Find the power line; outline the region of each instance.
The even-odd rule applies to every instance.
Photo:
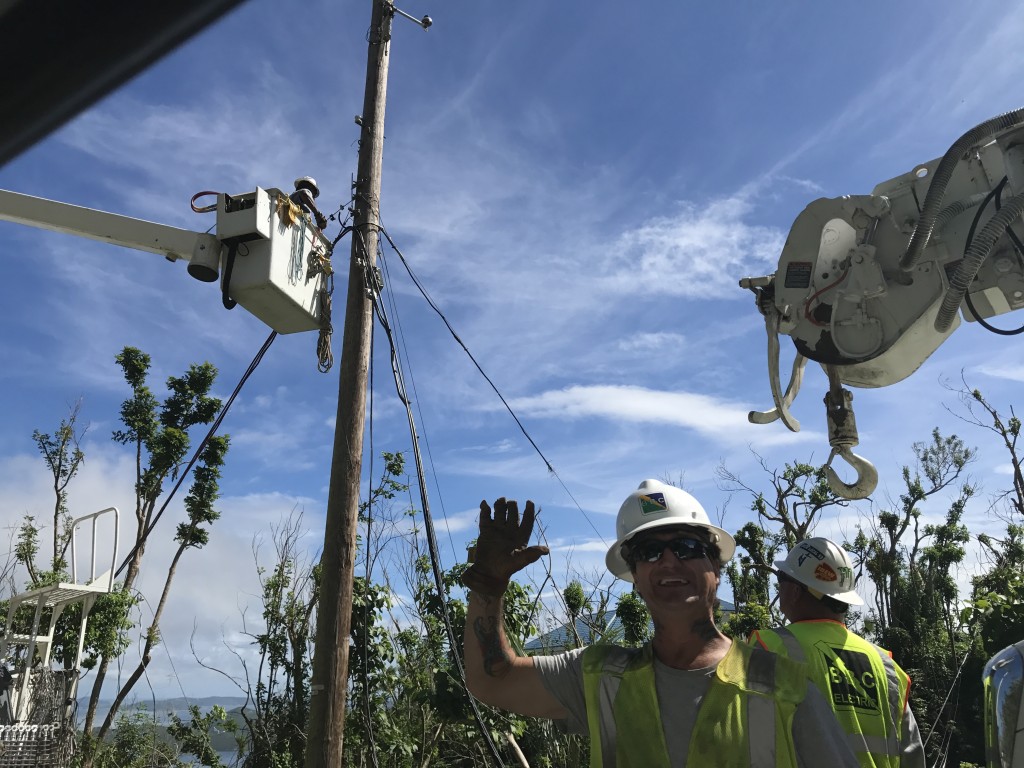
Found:
[[[419,416],[423,440],[425,445],[427,458],[430,465],[438,500],[441,507],[446,530],[454,559],[458,560],[458,552],[454,542],[449,524],[445,505],[433,458],[425,420],[417,391],[410,358],[400,317],[397,311],[397,303],[386,259],[381,249],[379,254],[385,286],[391,307],[397,333],[409,373],[408,377]]]
[[[272,331],[252,360],[240,379],[231,395],[221,409],[206,435],[200,443],[186,467],[180,474],[177,481],[165,499],[159,510],[115,573],[115,578],[123,572],[140,547],[146,543],[150,534],[183,482],[188,478],[189,474],[205,447],[217,432],[237,396],[249,378],[259,365],[268,349],[276,338],[278,332]],[[64,552],[69,545],[65,544]]]
[[[393,332],[377,285],[371,279],[373,308],[387,337],[391,353],[391,364],[398,396],[405,406],[412,444],[428,549],[430,555],[431,567],[452,658],[479,728],[496,763],[503,768],[504,764],[489,728],[484,721],[476,700],[469,692],[462,660],[457,652],[458,644],[449,613],[434,526],[427,493],[412,408],[405,385]]]
[[[454,329],[444,314],[430,296],[411,268],[403,253],[397,246],[386,229],[381,226],[380,230],[398,256],[413,282],[428,304],[441,319],[453,337],[498,397],[532,447],[544,462],[548,471],[558,482],[594,532],[603,542],[607,543],[597,527],[583,509],[560,476],[545,456],[493,381],[487,374]]]

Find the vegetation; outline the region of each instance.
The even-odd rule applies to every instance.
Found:
[[[84,768],[96,765],[163,765],[168,752],[154,741],[137,714],[118,720],[119,710],[150,664],[153,650],[160,640],[160,622],[179,562],[188,550],[201,548],[208,542],[209,526],[220,516],[214,506],[219,495],[218,481],[228,448],[227,436],[206,436],[192,461],[188,463],[193,429],[212,423],[220,408],[220,400],[209,396],[218,371],[210,363],[192,364],[183,375],[166,379],[167,396],[160,402],[148,386],[151,357],[134,347],[125,347],[115,359],[132,394],[121,404],[120,428],[114,431],[112,440],[132,450],[135,462],[135,532],[122,577],[111,593],[100,596],[89,613],[81,666],[95,673],[84,718],[82,744],[77,756]],[[18,530],[14,564],[23,568],[28,577],[24,585],[10,584],[13,593],[54,584],[69,579],[66,553],[72,533],[68,502],[68,487],[86,458],[79,445],[86,430],[79,425],[80,404],[76,404],[52,435],[36,431],[32,437],[53,477],[52,552],[47,560],[39,552],[39,528],[34,517],[27,516]],[[186,520],[178,525],[172,539],[176,545],[151,621],[144,625],[133,612],[142,597],[135,588],[147,547],[167,498],[165,483],[177,481],[175,488],[190,479],[184,501]],[[68,671],[74,664],[83,603],[76,603],[61,613],[51,657]],[[95,716],[111,664],[129,665],[126,677],[119,676],[113,702],[103,723],[96,727]],[[25,606],[14,616],[15,630],[25,632],[31,625],[31,606]],[[133,668],[123,657],[134,639],[141,647],[140,658]],[[66,699],[74,685],[74,674],[63,676]],[[147,757],[149,743],[160,759]],[[24,668],[32,659],[13,659]],[[205,715],[206,731],[215,723]]]
[[[889,650],[913,679],[912,702],[931,763],[969,766],[983,763],[980,674],[988,657],[1024,636],[1024,486],[1017,449],[1021,424],[1011,408],[1007,418],[977,390],[960,390],[965,425],[999,445],[1013,468],[1008,486],[983,496],[968,472],[977,453],[962,437],[937,430],[911,446],[897,497],[855,507],[831,493],[821,467],[799,460],[775,466],[760,456],[761,476],[744,479],[723,466],[717,473],[721,487],[750,508],[750,520],[737,531],[738,554],[724,571],[736,609],[721,624],[734,639],[782,622],[774,600],[773,561],[821,527],[841,531],[858,567],[859,589],[869,603],[849,620],[856,631]],[[237,735],[244,768],[298,768],[304,764],[311,664],[320,582],[319,565],[306,547],[301,511],[294,511],[254,546],[263,610],[255,625],[242,624],[256,655],[237,653],[237,669],[222,671],[248,700],[236,723],[222,711],[193,711],[158,734],[144,715],[116,712],[159,641],[159,615],[180,557],[206,544],[228,439],[215,437],[201,449],[186,502],[188,520],[175,531],[176,551],[153,622],[142,628],[132,610],[139,597],[133,586],[168,481],[182,474],[191,428],[211,422],[220,404],[208,395],[215,373],[211,366],[192,366],[183,377],[168,379],[169,396],[159,404],[146,385],[149,357],[127,347],[117,360],[131,389],[113,439],[136,452],[137,540],[119,589],[89,615],[86,664],[98,670],[92,696],[97,699],[107,665],[121,657],[131,637],[141,638],[142,659],[120,690],[112,712],[82,747],[85,767],[181,765],[184,758],[217,768],[222,764],[211,734]],[[438,594],[430,552],[425,549],[421,514],[410,500],[403,454],[385,453],[367,500],[360,506],[361,549],[354,589],[345,752],[346,766],[479,766],[492,764],[494,751],[509,765],[580,766],[588,764],[587,741],[547,721],[522,718],[472,703],[461,682],[461,641],[466,609],[460,564],[440,571],[444,594]],[[522,649],[543,630],[561,629],[557,645],[571,649],[596,640],[638,645],[649,638],[649,614],[635,593],[619,591],[606,575],[578,574],[559,586],[549,564],[542,583],[513,582],[507,595],[505,620],[510,640]],[[53,478],[52,560],[39,562],[40,525],[28,517],[17,534],[14,553],[33,585],[51,583],[67,571],[63,553],[69,533],[68,488],[83,460],[77,404],[54,433],[32,436]],[[986,561],[965,595],[957,582],[973,538]],[[964,517],[984,504],[1004,531],[974,537]],[[54,657],[68,663],[71,623]]]

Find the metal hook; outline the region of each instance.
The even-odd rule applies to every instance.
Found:
[[[825,468],[828,485],[837,495],[847,499],[854,500],[867,498],[877,487],[878,474],[876,469],[871,462],[855,453],[848,447],[833,448]],[[831,465],[832,460],[837,455],[845,460],[858,473],[855,481],[849,484],[842,481]]]
[[[826,365],[825,369],[831,386],[824,399],[827,416],[829,439],[832,450],[828,461],[825,466],[827,480],[830,488],[838,495],[847,499],[862,499],[867,497],[877,488],[878,474],[876,469],[870,461],[852,452],[852,447],[860,443],[852,403],[853,396],[850,391],[842,388],[840,374],[836,365]],[[857,471],[857,479],[851,484],[844,483],[831,466],[832,461],[836,456],[840,456]]]

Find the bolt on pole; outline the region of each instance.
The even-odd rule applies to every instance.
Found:
[[[352,242],[339,378],[339,393],[321,567],[321,587],[312,670],[305,768],[341,768],[342,762],[354,574],[367,383],[373,316],[371,299],[367,291],[367,280],[372,278],[377,252],[385,109],[391,30],[394,8],[390,0],[373,0],[357,176],[354,186],[354,206]]]

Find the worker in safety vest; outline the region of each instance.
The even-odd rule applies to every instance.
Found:
[[[998,652],[986,664],[983,674],[984,697],[985,761],[986,768],[1020,768],[1024,763],[1024,639]]]
[[[733,556],[736,541],[723,529],[711,524],[703,508],[689,493],[654,480],[646,480],[623,502],[617,516],[617,538],[604,559],[612,574],[631,583],[654,617],[654,639],[638,650],[604,643],[551,656],[520,657],[510,646],[503,627],[502,596],[512,575],[548,552],[545,546],[528,546],[535,516],[533,502],[527,501],[521,520],[517,503],[500,497],[493,507],[481,502],[480,533],[472,565],[464,572],[463,583],[470,589],[464,642],[466,675],[470,691],[485,703],[523,715],[565,720],[571,731],[589,734],[592,768],[631,766],[638,768],[819,768],[857,768],[856,759],[823,695],[807,679],[806,668],[783,657],[724,637],[713,620],[722,563]]]
[[[924,768],[926,762],[920,734],[908,700],[911,678],[891,659],[891,653],[858,636],[846,627],[845,620],[849,606],[863,605],[863,601],[854,589],[854,574],[849,555],[840,547],[826,538],[816,537],[801,542],[788,553],[786,559],[775,562],[780,609],[790,623],[785,627],[754,632],[749,639],[752,644],[807,664],[812,678],[831,703],[862,768]]]

